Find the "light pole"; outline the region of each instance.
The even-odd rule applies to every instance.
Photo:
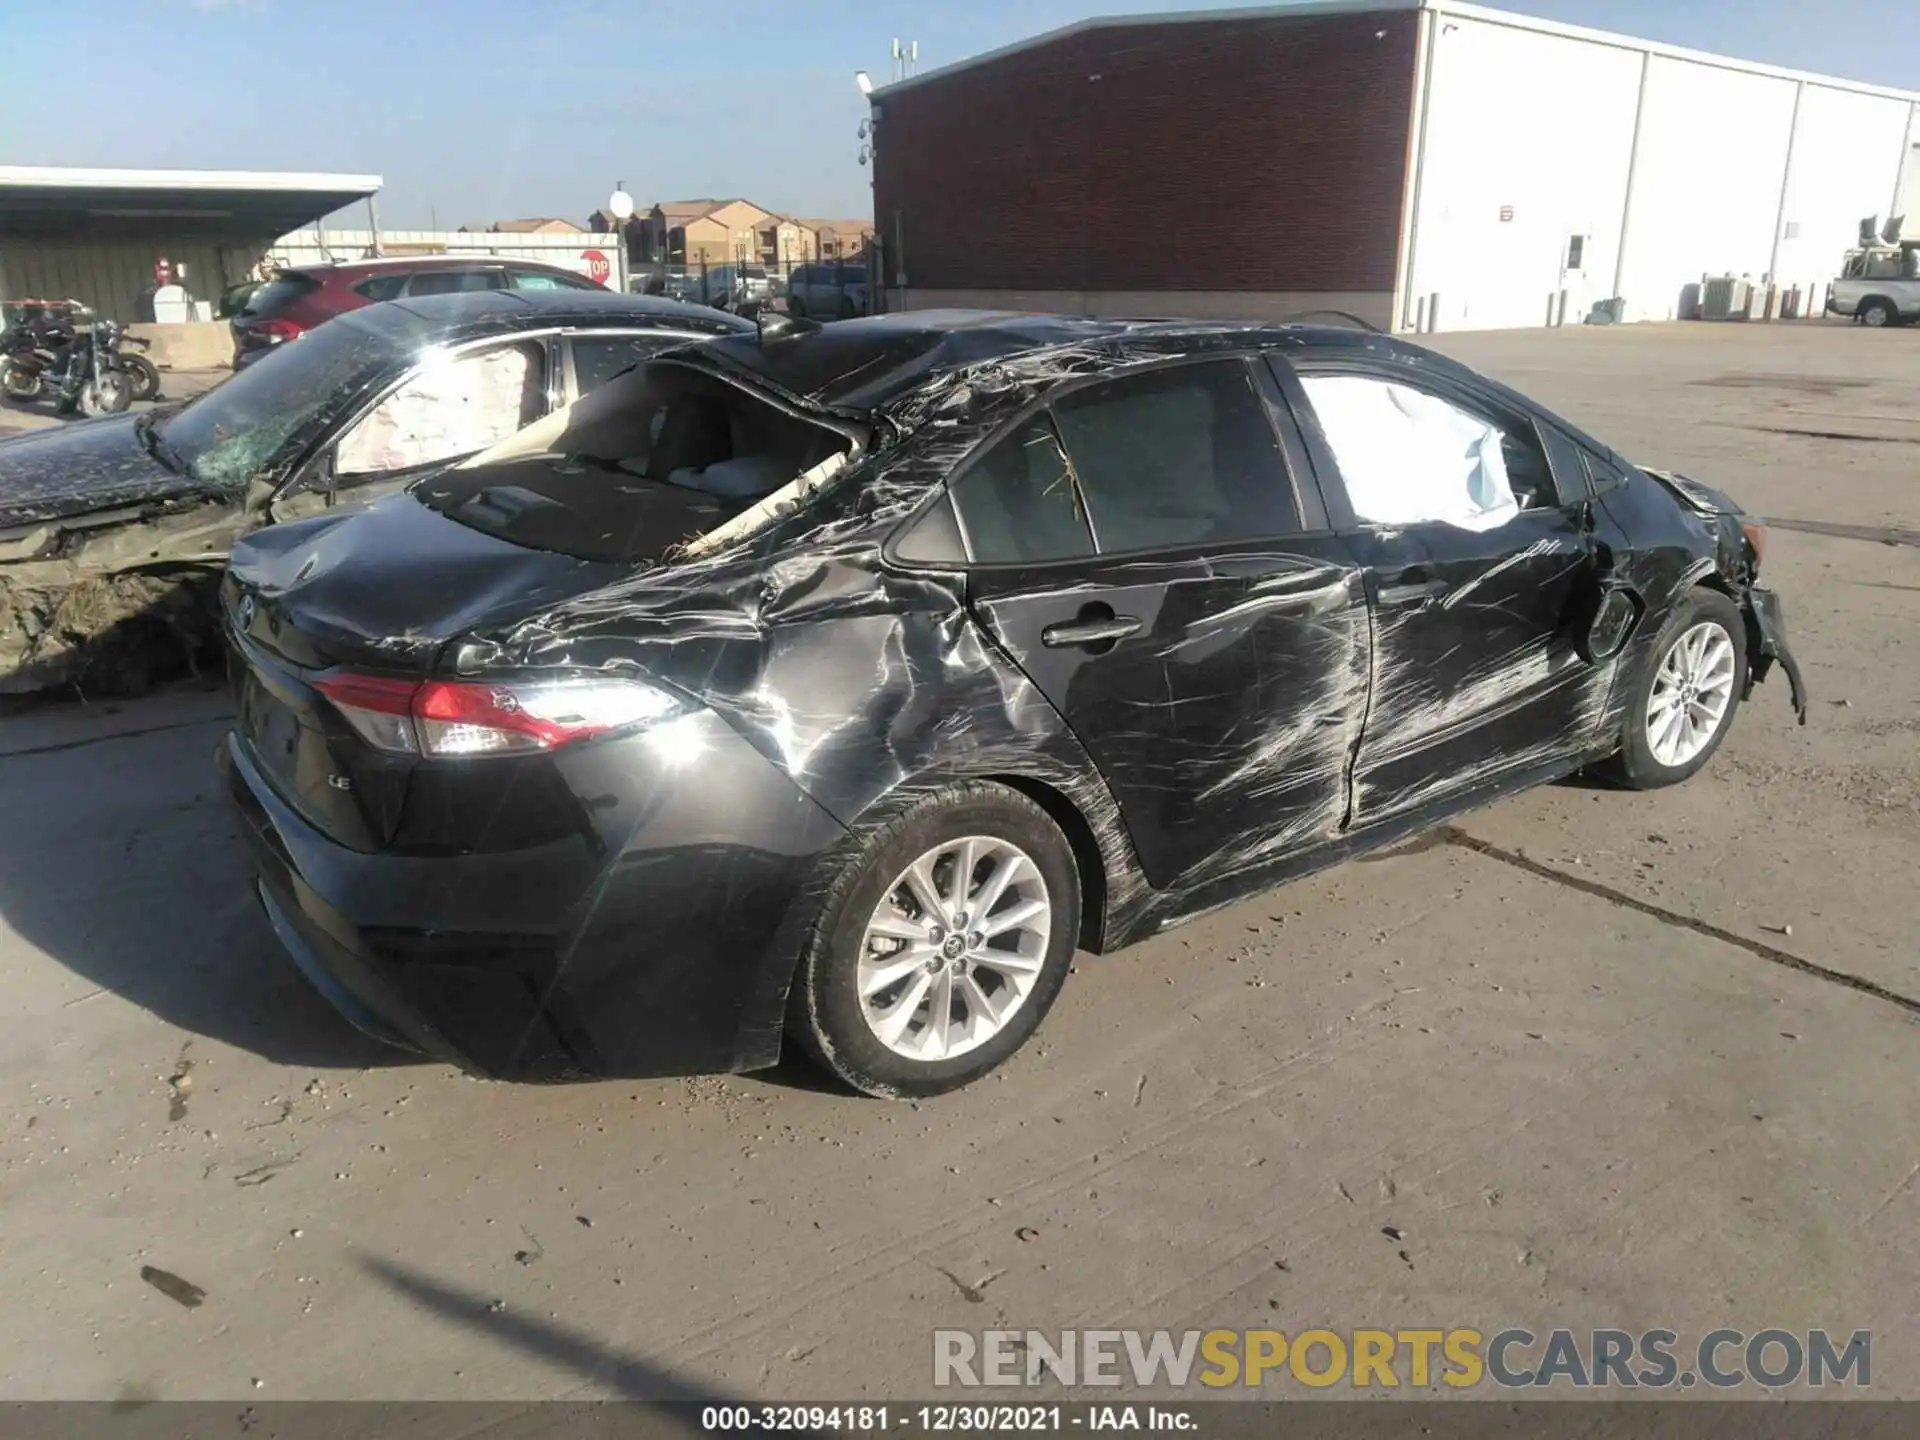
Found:
[[[623,181],[618,183],[607,203],[607,210],[616,222],[619,242],[616,248],[619,266],[618,291],[623,294],[627,292],[628,285],[627,224],[635,212],[635,202],[629,193],[625,191]]]
[[[876,185],[878,133],[882,110],[872,99],[874,86],[866,70],[857,70],[854,77],[857,87],[869,103],[869,117],[861,122],[857,134],[863,142],[858,155],[859,164],[869,168],[870,191]],[[885,278],[880,266],[871,265],[876,255],[870,254],[862,257],[869,262],[868,291],[870,313],[882,313],[889,308],[885,303],[886,287]],[[845,247],[841,241],[836,247],[840,253],[840,262],[844,265]],[[874,210],[874,202],[870,200],[869,210]],[[884,251],[879,257],[884,266]]]

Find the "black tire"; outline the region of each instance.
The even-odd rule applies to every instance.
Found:
[[[130,384],[130,399],[136,402],[155,400],[159,395],[161,387],[161,376],[156,366],[143,355],[127,354],[120,357],[120,364]]]
[[[989,782],[967,782],[930,795],[890,823],[865,836],[830,887],[794,979],[788,1010],[787,1031],[822,1067],[856,1090],[879,1098],[908,1099],[939,1095],[975,1081],[1009,1059],[1034,1033],[1058,995],[1070,965],[1080,922],[1080,881],[1072,849],[1055,823],[1037,804],[1010,788]],[[963,1054],[940,1060],[918,1060],[900,1054],[883,1043],[861,1010],[856,976],[867,924],[904,869],[935,846],[967,836],[986,836],[1018,846],[1032,861],[1046,887],[1050,929],[1044,957],[1026,998],[998,1032]]]
[[[839,309],[839,319],[848,319],[857,318],[858,311],[852,299],[843,295],[840,300]]]
[[[1731,729],[1748,677],[1747,642],[1745,620],[1735,603],[1719,591],[1697,587],[1676,605],[1652,646],[1641,674],[1637,676],[1623,720],[1619,751],[1595,768],[1599,775],[1625,788],[1640,790],[1660,788],[1685,781],[1708,763]],[[1681,636],[1704,623],[1716,624],[1731,642],[1733,653],[1731,692],[1724,713],[1707,743],[1682,764],[1665,764],[1655,755],[1648,734],[1648,710],[1663,662]]]
[[[1897,309],[1891,301],[1883,298],[1872,298],[1862,303],[1858,312],[1861,323],[1871,328],[1884,328],[1896,326],[1900,323]]]
[[[799,296],[789,294],[787,302],[788,314],[792,317],[798,319],[806,318],[806,308],[804,302]]]

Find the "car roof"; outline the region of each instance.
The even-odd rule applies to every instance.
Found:
[[[347,313],[377,327],[436,331],[447,344],[490,334],[573,325],[595,328],[635,326],[685,330],[708,335],[752,334],[752,323],[718,310],[659,297],[591,290],[503,291],[466,292],[389,301]]]
[[[1422,349],[1373,332],[1322,325],[1166,320],[1107,319],[981,310],[927,310],[848,320],[792,335],[730,337],[707,348],[704,356],[811,402],[836,409],[868,413],[882,407],[939,372],[1061,347],[1087,346],[1097,370],[1102,353],[1111,363],[1137,362],[1159,352],[1171,355],[1217,349],[1278,349],[1304,345],[1363,349],[1404,359],[1441,360]]]
[[[486,252],[444,254],[372,257],[357,260],[287,266],[278,273],[315,276],[356,274],[361,272],[376,273],[395,269],[430,270],[454,268],[468,269],[476,266],[507,265],[558,274],[578,275],[576,271],[550,261]]]

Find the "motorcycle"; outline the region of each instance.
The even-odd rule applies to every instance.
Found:
[[[143,354],[129,353],[124,347],[131,346],[143,351],[150,349],[152,341],[147,338],[130,334],[116,326],[117,333],[114,344],[115,361],[128,377],[132,401],[151,401],[158,398],[161,386],[161,377],[158,368]]]
[[[34,401],[51,394],[59,414],[79,412],[89,417],[125,412],[133,398],[133,381],[119,352],[125,330],[115,322],[97,316],[79,301],[25,303],[21,318],[0,337],[0,391],[15,401]],[[153,388],[159,388],[156,370]]]

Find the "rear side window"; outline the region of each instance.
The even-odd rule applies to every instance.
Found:
[[[1074,393],[1054,406],[1059,432],[1082,491],[1100,552],[1112,553],[1298,534],[1302,527],[1275,428],[1245,363],[1232,360],[1188,365],[1117,380]]]
[[[407,277],[404,273],[371,276],[352,287],[356,293],[373,302],[381,302],[391,300],[399,296],[405,285]]]
[[[974,561],[983,564],[1036,563],[1091,556],[1095,550],[1085,511],[1050,418],[1042,413],[998,441],[956,481],[953,493]]]
[[[483,270],[437,270],[418,273],[413,276],[408,291],[409,296],[417,297],[458,293],[502,288],[500,273]]]
[[[669,346],[680,343],[681,339],[656,336],[624,336],[589,338],[575,336],[572,342],[577,392],[583,396],[597,389],[611,379],[650,358]]]
[[[600,289],[604,288],[585,278],[540,271],[517,270],[508,272],[508,288],[525,291],[566,291]]]
[[[281,313],[297,301],[321,288],[319,281],[307,275],[295,272],[280,275],[255,290],[248,299],[242,313],[259,318],[270,318]]]

